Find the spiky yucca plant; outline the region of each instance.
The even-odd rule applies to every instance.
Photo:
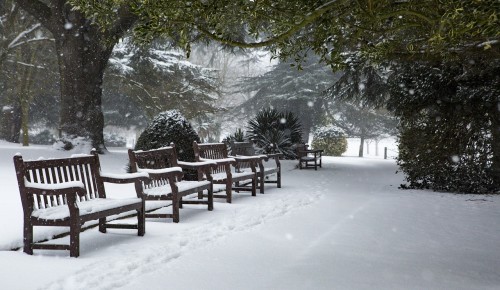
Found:
[[[295,158],[295,154],[293,148],[293,144],[302,142],[302,132],[301,125],[297,117],[292,112],[279,112],[275,109],[269,108],[259,112],[254,119],[250,120],[248,124],[249,137],[258,147],[262,149],[262,153],[280,153],[284,154],[285,158]]]

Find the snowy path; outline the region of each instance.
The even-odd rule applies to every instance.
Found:
[[[286,162],[282,190],[268,184],[265,195],[253,197],[246,193],[238,194],[231,205],[217,200],[213,213],[195,206],[186,206],[181,212],[181,223],[175,224],[161,220],[148,220],[146,237],[136,237],[133,232],[112,230],[104,236],[94,229],[81,234],[81,256],[77,259],[69,258],[66,252],[50,251],[36,251],[34,256],[25,255],[21,252],[0,252],[0,277],[3,289],[311,289],[500,289],[500,255],[498,222],[500,218],[500,197],[444,194],[422,191],[402,191],[397,189],[403,178],[393,173],[398,169],[392,161],[343,157],[325,159],[324,168],[317,170],[293,170],[294,162]],[[21,281],[14,279],[22,273],[30,273],[34,278]]]

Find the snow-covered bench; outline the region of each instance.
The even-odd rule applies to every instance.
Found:
[[[323,150],[321,149],[314,149],[312,150],[308,149],[308,145],[306,144],[298,143],[300,144],[296,144],[296,151],[297,157],[299,161],[299,169],[315,168],[313,169],[317,170],[318,167],[322,168],[322,156]]]
[[[80,234],[82,225],[87,221],[98,220],[99,226],[99,231],[105,233],[107,228],[138,229],[138,236],[143,236],[145,232],[144,200],[142,196],[114,199],[106,197],[104,182],[119,183],[133,183],[139,180],[148,180],[148,173],[126,174],[105,174],[100,172],[99,158],[96,151],[92,150],[90,155],[81,154],[75,157],[58,159],[42,159],[31,161],[24,161],[20,153],[13,157],[24,214],[24,252],[31,255],[34,249],[69,250],[71,257],[79,257]],[[33,226],[57,226],[70,227],[70,245],[40,243],[33,242]],[[114,224],[107,223],[107,217],[127,212],[137,211],[137,224]]]
[[[172,200],[172,214],[164,214],[146,213],[146,217],[167,218],[172,218],[175,223],[179,222],[179,210],[183,204],[207,204],[209,212],[213,210],[213,187],[211,171],[215,164],[212,162],[188,162],[178,161],[175,146],[172,142],[171,146],[145,151],[140,150],[136,151],[129,149],[129,156],[131,172],[147,172],[150,177],[150,181],[136,183],[136,190],[144,193],[145,200]],[[196,181],[189,181],[183,180],[183,173],[182,169],[188,169],[195,170],[206,177],[202,180]],[[183,197],[197,192],[199,199],[183,200]],[[207,191],[207,199],[202,201],[204,189]]]
[[[251,191],[252,196],[256,196],[256,189],[257,179],[255,166],[257,157],[229,157],[228,154],[226,144],[222,143],[205,143],[199,144],[194,140],[193,145],[196,160],[201,162],[206,161],[216,162],[217,165],[212,174],[214,184],[224,184],[226,188],[226,195],[214,195],[214,197],[225,198],[228,203],[232,203],[232,191]],[[250,165],[251,171],[238,172],[235,170],[240,162],[248,162]],[[200,174],[199,179],[202,177]]]
[[[282,154],[281,153],[271,154],[256,154],[252,142],[231,142],[230,145],[231,151],[231,155],[238,156],[251,156],[258,157],[256,160],[258,167],[256,167],[256,171],[258,179],[258,186],[260,190],[260,193],[264,193],[264,183],[276,183],[278,188],[281,188],[281,166],[279,158]],[[237,171],[243,171],[246,169],[251,169],[250,163],[246,162],[240,162],[237,167]],[[276,180],[267,179],[265,178],[272,175],[276,175]]]

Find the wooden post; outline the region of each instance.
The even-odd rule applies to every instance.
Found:
[[[387,159],[387,147],[384,147],[384,159]]]

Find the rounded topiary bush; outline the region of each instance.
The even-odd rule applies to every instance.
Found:
[[[313,140],[311,145],[313,149],[324,149],[324,155],[335,156],[341,156],[347,149],[347,140],[344,131],[336,126],[331,125],[329,126],[319,127],[314,131],[313,136]]]
[[[194,161],[193,141],[200,142],[200,138],[189,122],[185,119],[179,111],[175,110],[163,112],[156,116],[141,134],[136,143],[135,150],[148,150],[160,148],[165,146],[169,146],[172,142],[175,143],[179,160],[186,161]]]

